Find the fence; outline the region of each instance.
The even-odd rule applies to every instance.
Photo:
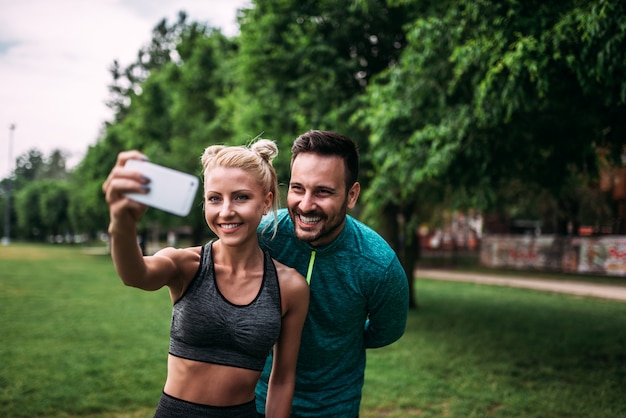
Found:
[[[548,235],[535,236],[531,235],[518,236],[506,235],[483,236],[480,249],[480,263],[485,266],[524,269],[531,269],[590,274],[618,276],[626,276],[626,236],[578,237],[567,237]]]

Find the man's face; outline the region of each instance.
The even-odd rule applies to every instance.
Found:
[[[358,181],[346,192],[346,171],[344,161],[338,156],[325,156],[312,153],[303,153],[298,155],[292,163],[287,202],[290,215],[294,224],[295,234],[297,238],[314,246],[326,245],[334,240],[340,233],[345,223],[347,209],[352,209],[356,203],[360,190]]]

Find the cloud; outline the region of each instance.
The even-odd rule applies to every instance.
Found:
[[[133,61],[139,49],[150,41],[152,28],[164,17],[170,22],[176,21],[179,10],[188,13],[188,20],[205,22],[210,26],[221,28],[224,33],[233,36],[237,31],[235,18],[237,9],[249,5],[249,0],[55,0],[26,0],[20,1],[0,0],[0,155],[8,157],[0,159],[0,179],[9,173],[15,158],[35,147],[47,155],[54,149],[61,149],[71,154],[70,165],[80,160],[90,145],[96,142],[104,121],[110,119],[112,115],[104,103],[108,97],[107,85],[112,81],[108,69],[116,58],[123,66]],[[16,125],[12,139],[9,127],[12,123]],[[8,142],[12,142],[11,157]]]

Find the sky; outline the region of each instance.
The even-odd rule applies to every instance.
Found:
[[[0,0],[0,179],[5,178],[14,168],[14,162],[17,157],[36,147],[47,158],[53,150],[60,149],[68,154],[68,167],[72,167],[81,160],[90,145],[96,144],[105,121],[112,119],[113,113],[104,105],[109,96],[107,87],[112,81],[108,68],[117,59],[123,68],[133,62],[139,49],[150,42],[152,30],[161,19],[166,18],[169,24],[175,23],[179,11],[186,11],[189,21],[197,21],[222,30],[228,36],[237,35],[236,10],[249,5],[249,0]]]

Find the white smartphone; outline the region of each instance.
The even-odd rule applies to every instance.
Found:
[[[194,201],[199,183],[199,178],[193,175],[149,162],[131,159],[126,162],[125,167],[135,170],[141,173],[150,180],[149,186],[150,190],[147,194],[133,193],[128,193],[126,196],[138,202],[179,216],[187,216]]]

